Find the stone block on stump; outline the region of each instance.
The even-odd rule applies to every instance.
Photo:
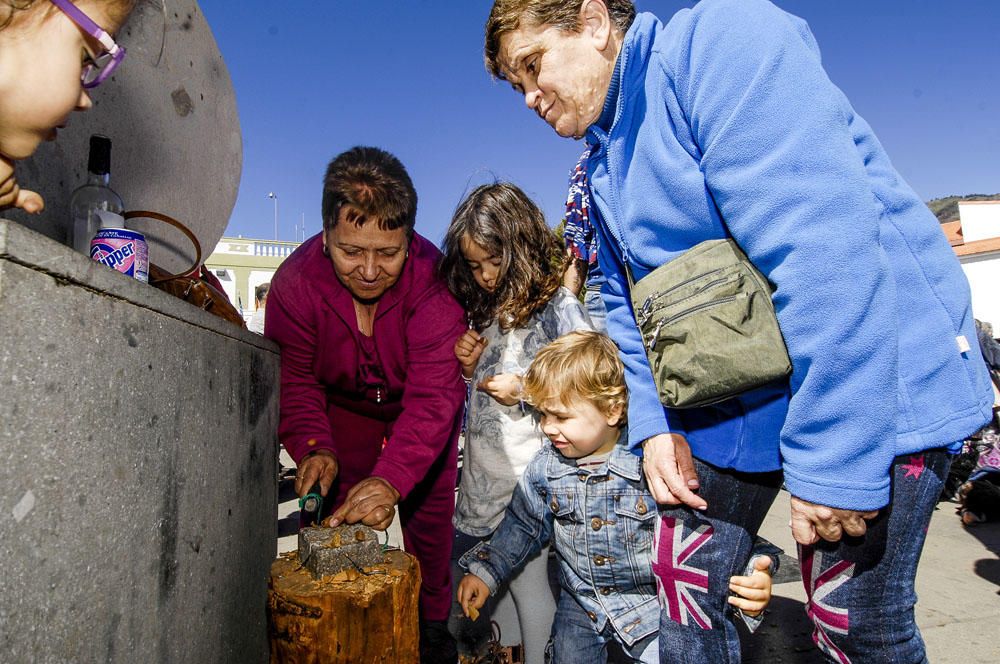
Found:
[[[383,555],[376,531],[364,525],[342,525],[334,528],[324,527],[311,527],[300,529],[298,538],[299,559],[315,579],[336,574],[346,569],[361,570],[383,562]]]

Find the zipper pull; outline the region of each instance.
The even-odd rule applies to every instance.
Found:
[[[658,341],[661,330],[667,318],[661,318],[658,323],[653,333],[650,335],[649,340],[647,347],[649,351],[653,351]]]

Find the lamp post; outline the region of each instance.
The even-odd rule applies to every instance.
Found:
[[[274,203],[274,238],[276,242],[278,239],[278,198],[277,194],[273,192],[268,192],[268,198],[273,199]]]

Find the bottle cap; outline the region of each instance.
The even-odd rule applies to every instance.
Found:
[[[100,223],[102,229],[114,228],[121,229],[125,229],[125,220],[123,216],[110,211],[98,209],[100,210],[95,210],[95,214],[99,217]]]
[[[90,142],[88,166],[88,171],[95,174],[101,175],[110,174],[111,140],[106,136],[94,134],[90,138]]]

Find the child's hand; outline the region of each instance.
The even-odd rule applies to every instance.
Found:
[[[32,191],[21,189],[15,179],[13,162],[4,157],[0,156],[0,210],[12,207],[20,208],[35,215],[44,209],[44,201],[40,195]]]
[[[487,344],[487,340],[479,335],[475,330],[468,330],[457,341],[454,348],[454,352],[462,367],[464,378],[471,378],[480,357]]]
[[[747,616],[757,616],[764,610],[770,601],[772,588],[772,581],[768,570],[771,562],[769,557],[761,555],[755,558],[753,562],[753,570],[749,576],[731,576],[729,587],[738,596],[729,596],[728,603],[740,609]]]
[[[520,375],[508,373],[488,377],[484,379],[477,385],[477,389],[488,394],[496,401],[505,406],[512,406],[518,404],[521,399],[522,393],[522,384]]]
[[[463,609],[465,615],[472,620],[477,620],[479,616],[479,610],[484,604],[490,593],[488,586],[477,575],[469,573],[465,575],[460,582],[457,593],[458,600]]]

